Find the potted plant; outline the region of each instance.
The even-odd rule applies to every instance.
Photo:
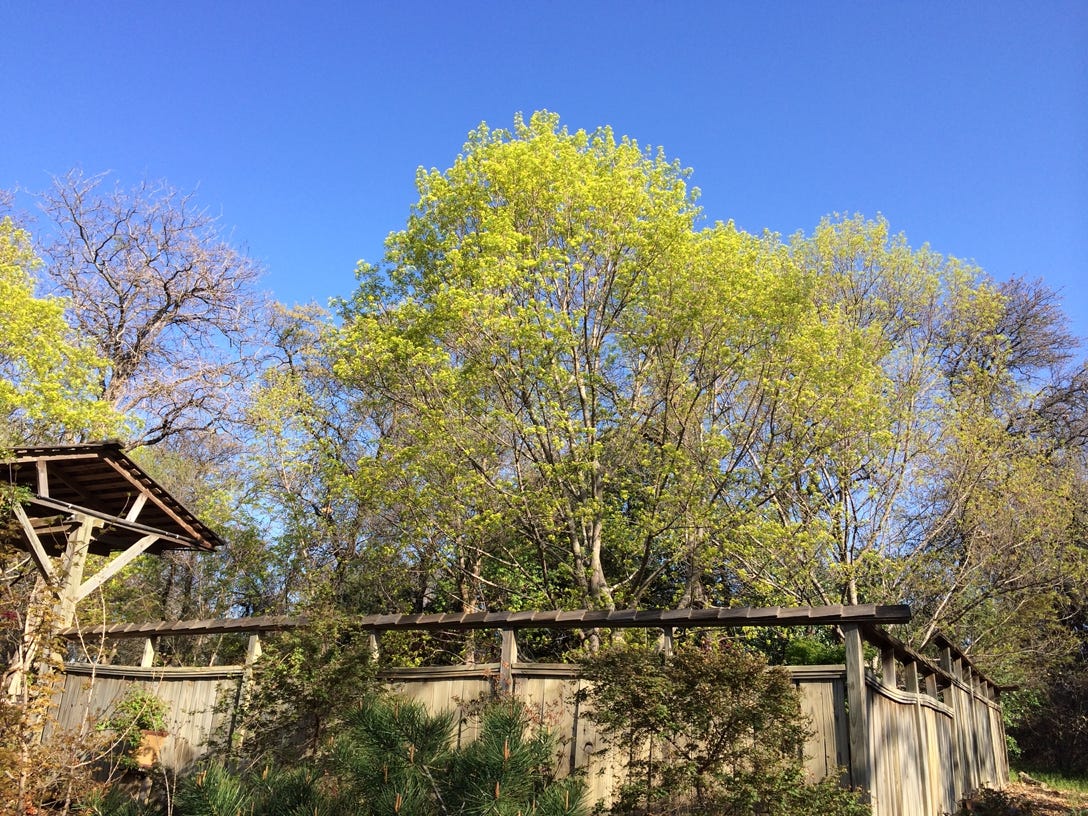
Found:
[[[110,716],[99,724],[99,729],[115,731],[120,744],[124,746],[124,755],[121,761],[122,766],[134,769],[145,770],[154,766],[159,760],[161,751],[168,734],[166,727],[167,703],[142,687],[133,685],[116,703]]]

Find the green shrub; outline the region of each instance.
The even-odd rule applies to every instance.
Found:
[[[332,772],[351,790],[359,814],[418,816],[449,813],[537,816],[575,816],[582,813],[582,780],[554,778],[555,738],[544,730],[532,728],[523,705],[508,699],[483,708],[478,739],[459,748],[452,748],[454,719],[451,714],[431,715],[419,704],[377,699],[350,716],[333,752]]]
[[[612,812],[645,814],[680,813],[708,816],[800,816],[809,814],[855,816],[870,811],[854,792],[844,791],[831,781],[808,787],[803,783],[802,751],[807,734],[800,709],[799,693],[784,670],[769,668],[764,657],[727,642],[714,646],[684,645],[669,659],[651,649],[625,646],[607,650],[585,661],[585,677],[593,682],[584,695],[593,717],[627,758],[627,781]]]
[[[508,700],[483,708],[478,739],[461,747],[453,747],[453,714],[430,715],[421,705],[377,697],[345,718],[326,756],[289,767],[240,774],[214,763],[180,782],[172,808],[175,816],[334,816],[348,812],[360,816],[438,816],[442,814],[493,816],[584,816],[582,780],[575,778],[555,779],[555,737],[532,726],[523,705]],[[153,812],[116,793],[96,804],[95,816],[150,816]]]
[[[133,685],[126,692],[114,705],[110,716],[98,723],[98,730],[113,731],[124,753],[120,760],[121,768],[135,768],[138,764],[134,757],[142,742],[144,731],[165,733],[167,724],[168,705],[154,694],[139,686]]]

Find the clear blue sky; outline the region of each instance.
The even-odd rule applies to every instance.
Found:
[[[0,133],[0,187],[37,189],[75,165],[90,173],[110,169],[126,186],[146,176],[198,191],[198,197],[268,270],[267,287],[284,302],[325,301],[352,292],[355,261],[379,259],[385,235],[407,219],[417,166],[448,168],[470,129],[482,121],[506,127],[516,111],[553,110],[573,129],[606,124],[691,166],[708,221],[732,219],[747,230],[808,231],[828,212],[881,213],[916,246],[926,242],[942,253],[973,259],[995,277],[1038,276],[1061,292],[1077,333],[1088,337],[1088,0],[1065,2],[492,2],[53,2],[0,0],[0,82],[5,123]]]

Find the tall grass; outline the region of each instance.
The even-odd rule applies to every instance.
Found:
[[[1020,773],[1026,773],[1033,779],[1038,781],[1055,790],[1070,794],[1073,800],[1072,804],[1082,807],[1088,806],[1088,776],[1078,776],[1066,775],[1059,772],[1029,768],[1022,768],[1012,772],[1011,777],[1014,782],[1019,781]]]

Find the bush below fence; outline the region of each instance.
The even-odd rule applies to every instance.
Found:
[[[890,688],[870,673],[866,678],[867,749],[872,763],[870,789],[876,816],[910,816],[951,812],[965,792],[984,785],[1000,787],[1007,778],[999,706],[965,684],[955,684],[945,691],[948,703],[925,694]],[[458,741],[473,739],[476,731],[475,704],[497,693],[502,681],[512,684],[512,694],[527,705],[535,718],[559,736],[560,746],[556,764],[561,773],[585,771],[589,800],[610,804],[622,780],[624,758],[609,747],[577,699],[582,683],[576,665],[517,663],[508,668],[498,664],[387,670],[379,676],[387,686],[404,697],[421,703],[431,712],[457,709]],[[56,727],[66,730],[78,727],[83,717],[103,718],[132,684],[157,694],[169,707],[167,740],[161,758],[165,766],[182,771],[207,753],[215,739],[231,733],[234,709],[249,672],[245,666],[179,669],[69,664],[57,702]],[[805,748],[805,769],[814,781],[844,771],[842,782],[852,785],[849,718],[846,689],[846,665],[785,667],[801,692],[802,708],[812,731]]]
[[[538,664],[519,661],[516,632],[536,628],[656,628],[663,632],[664,649],[669,650],[675,628],[836,626],[845,638],[845,665],[787,668],[801,694],[813,732],[805,748],[807,773],[814,779],[844,772],[840,781],[868,792],[875,816],[932,816],[955,811],[959,799],[982,787],[1003,787],[1009,777],[999,690],[957,647],[938,634],[939,664],[905,646],[880,626],[910,621],[908,606],[860,606],[717,608],[694,610],[591,610],[371,615],[353,620],[356,630],[369,633],[374,652],[383,631],[501,630],[501,662],[487,665],[391,670],[382,674],[385,683],[434,712],[458,707],[462,729],[474,729],[473,718],[465,716],[472,702],[497,693],[510,693],[524,701],[542,722],[555,730],[563,745],[556,762],[562,771],[585,770],[591,796],[609,802],[617,788],[623,758],[607,746],[580,705],[578,668],[567,664]],[[260,657],[259,633],[309,627],[306,618],[259,618],[116,625],[89,634],[106,638],[145,638],[143,666],[154,666],[153,638],[163,635],[251,634],[245,666],[188,669],[70,666],[58,699],[57,719],[62,729],[78,726],[82,717],[101,717],[122,694],[125,683],[139,683],[169,704],[172,735],[163,752],[164,764],[182,770],[207,752],[214,738],[246,736],[233,730],[239,701],[245,699],[253,662]],[[76,639],[87,634],[74,629],[61,634]]]

